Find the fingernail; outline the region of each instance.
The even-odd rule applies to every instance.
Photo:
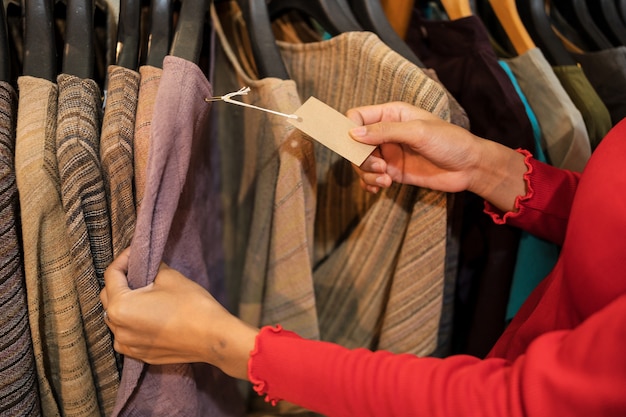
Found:
[[[365,126],[357,126],[359,127],[355,127],[350,130],[350,134],[354,136],[363,136],[365,135],[367,130]]]
[[[382,176],[378,176],[375,180],[376,183],[382,186],[384,186],[386,185],[385,180],[386,179]]]

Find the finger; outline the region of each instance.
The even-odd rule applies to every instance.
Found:
[[[113,261],[105,271],[104,275],[105,285],[105,289],[107,293],[104,297],[108,297],[120,291],[129,290],[127,278],[128,266],[130,252],[130,248],[127,248]]]
[[[170,269],[170,267],[164,262],[162,260],[159,266],[159,271]]]
[[[361,172],[382,173],[386,172],[387,167],[387,163],[384,159],[376,155],[380,155],[380,151],[377,149],[374,153],[367,158],[357,169]]]
[[[428,138],[422,134],[423,122],[416,120],[408,122],[381,122],[352,128],[349,132],[352,138],[360,142],[375,145],[380,145],[388,143],[406,144],[412,147],[418,146]]]
[[[106,286],[105,286],[100,293],[100,299],[103,306],[104,310],[106,310],[108,305],[108,299]]]
[[[376,194],[380,191],[380,187],[376,186],[373,186],[368,184],[361,178],[359,181],[360,187],[367,192],[371,193],[372,194]]]
[[[395,121],[399,120],[399,116],[401,113],[400,109],[407,105],[406,103],[386,103],[383,104],[364,106],[354,108],[349,110],[346,114],[347,117],[359,125],[366,125],[375,123],[386,120]]]

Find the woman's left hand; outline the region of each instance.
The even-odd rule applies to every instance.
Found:
[[[127,274],[130,249],[126,249],[105,271],[105,286],[100,295],[105,311],[105,320],[114,335],[114,348],[121,354],[154,364],[205,362],[215,365],[231,376],[246,379],[249,354],[253,349],[258,329],[246,324],[231,314],[211,296],[209,292],[177,271],[162,263],[153,283],[145,287],[133,290],[128,287]]]

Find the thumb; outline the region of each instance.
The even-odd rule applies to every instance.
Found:
[[[349,133],[352,138],[360,142],[372,145],[378,145],[387,143],[414,144],[420,138],[413,131],[412,126],[416,121],[410,122],[381,122],[355,127],[350,129]]]
[[[113,294],[129,290],[128,282],[127,278],[129,258],[130,256],[130,248],[127,248],[111,263],[104,273],[105,287],[110,294]]]

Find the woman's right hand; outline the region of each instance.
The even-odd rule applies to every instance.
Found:
[[[503,211],[515,210],[515,197],[526,194],[526,185],[522,176],[527,170],[523,155],[499,143],[481,138],[460,127],[447,122],[429,112],[404,102],[391,102],[383,104],[353,108],[347,112],[347,117],[360,125],[350,130],[351,137],[360,142],[378,146],[360,167],[355,168],[360,177],[362,187],[371,192],[378,192],[380,188],[387,188],[394,182],[402,183],[447,192],[471,191],[484,198]]]
[[[379,105],[360,107],[349,110],[347,116],[361,126],[351,130],[351,136],[358,141],[378,146],[375,152],[359,167],[355,167],[361,178],[362,184],[367,190],[375,192],[380,187],[387,188],[394,182],[409,184],[449,192],[461,191],[469,188],[472,180],[472,172],[478,164],[480,155],[478,147],[480,139],[464,129],[446,122],[429,112],[403,102],[392,102]]]

